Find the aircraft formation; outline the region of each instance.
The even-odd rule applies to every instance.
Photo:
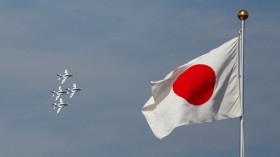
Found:
[[[62,108],[69,105],[68,103],[64,103],[62,97],[62,95],[66,94],[67,96],[68,94],[70,95],[69,98],[72,98],[76,92],[81,91],[81,89],[76,87],[78,86],[74,83],[72,88],[65,88],[65,90],[62,89],[62,85],[66,82],[67,79],[74,76],[74,75],[68,73],[68,70],[66,69],[63,74],[57,74],[58,78],[58,81],[60,81],[60,84],[57,91],[51,91],[52,95],[52,97],[55,97],[55,103],[51,104],[53,105],[53,109],[58,113],[60,112]]]

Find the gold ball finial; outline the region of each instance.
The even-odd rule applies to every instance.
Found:
[[[238,13],[238,18],[241,20],[245,20],[249,17],[249,13],[245,10],[240,10]]]

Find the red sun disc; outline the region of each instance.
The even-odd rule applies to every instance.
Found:
[[[190,67],[181,74],[175,81],[173,85],[173,90],[175,94],[183,98],[188,102],[193,105],[199,106],[207,102],[211,97],[213,93],[216,80],[216,76],[214,70],[210,67],[206,65],[202,64],[198,64]]]

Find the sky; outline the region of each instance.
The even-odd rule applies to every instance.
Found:
[[[280,152],[280,120],[279,116],[280,106],[278,97],[280,86],[279,79],[280,75],[279,64],[280,50],[279,38],[280,34],[279,9],[280,2],[275,0],[259,1],[243,1],[239,0],[231,1],[218,0],[206,1],[198,0],[194,1],[188,0],[81,0],[77,1],[71,0],[0,0],[0,69],[1,87],[0,134],[0,155],[7,157],[27,156],[32,157],[78,157],[144,157],[213,157],[239,157],[239,118],[227,119],[209,123],[187,125],[176,128],[170,135],[161,140],[156,139],[141,112],[142,107],[151,95],[150,81],[161,79],[173,69],[205,53],[238,35],[240,21],[237,17],[238,10],[248,9],[249,17],[245,24],[245,82],[245,96],[245,156],[264,157],[278,157]],[[70,98],[63,95],[63,100],[70,104],[58,114],[52,109],[53,98],[50,91],[58,89],[59,84],[56,74],[61,73],[66,69],[75,75],[64,83],[62,88],[71,87],[74,82],[83,90]]]

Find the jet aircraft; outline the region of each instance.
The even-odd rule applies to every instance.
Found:
[[[60,87],[59,85],[59,90],[57,91],[51,91],[52,95],[53,93],[52,97],[56,96],[56,100],[55,98],[56,102],[60,97],[62,95],[68,92],[66,91],[62,91],[61,85]]]
[[[64,73],[65,74],[58,74],[57,77],[58,75],[58,80],[62,80],[61,83],[62,85],[66,80],[68,78],[74,76],[74,75],[68,73],[68,72],[67,68]]]
[[[69,104],[63,102],[62,98],[60,98],[60,102],[58,103],[51,104],[55,107],[53,107],[54,111],[57,107],[57,113],[59,113],[64,106],[68,106]]]
[[[66,88],[67,93],[68,95],[71,91],[70,98],[72,98],[75,93],[79,91],[81,91],[81,90],[79,87],[78,89],[75,82],[73,85],[73,86],[72,90],[71,88]]]

